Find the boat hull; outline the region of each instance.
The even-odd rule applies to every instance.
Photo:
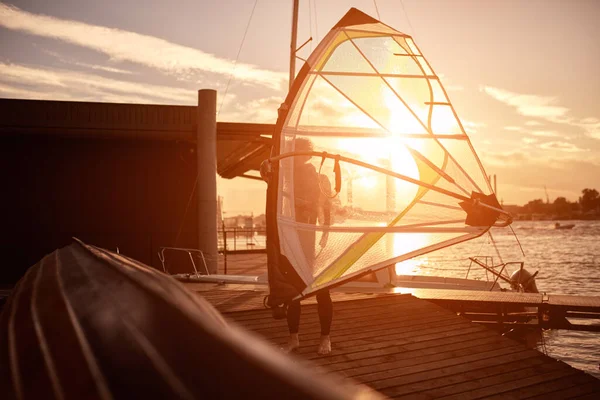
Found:
[[[29,399],[52,398],[72,399],[151,398],[239,398],[249,396],[259,398],[348,398],[354,393],[342,386],[335,386],[297,365],[279,351],[240,328],[226,322],[212,306],[171,277],[124,256],[78,242],[47,255],[30,269],[12,292],[3,308],[0,323],[0,393],[8,394],[8,398]]]

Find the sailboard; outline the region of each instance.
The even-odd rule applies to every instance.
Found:
[[[268,180],[267,199],[267,250],[270,293],[268,302],[272,307],[341,284],[414,257],[479,237],[493,226],[506,226],[513,221],[498,203],[484,169],[439,78],[411,36],[401,32],[353,8],[325,36],[300,70],[280,110],[273,141],[272,155],[262,168]]]

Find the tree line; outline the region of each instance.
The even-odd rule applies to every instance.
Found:
[[[541,214],[552,215],[558,217],[582,217],[580,216],[596,217],[600,216],[600,194],[596,189],[584,188],[577,202],[571,202],[564,197],[558,197],[552,203],[543,201],[542,199],[531,200],[527,204],[520,208],[519,212],[527,214]]]

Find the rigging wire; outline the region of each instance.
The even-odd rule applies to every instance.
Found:
[[[498,257],[499,257],[501,264],[504,264],[504,262],[498,248],[496,243],[491,233],[492,232],[488,230],[488,232],[489,238],[490,238],[496,252]]]
[[[416,33],[411,23],[407,13],[404,5],[403,0],[400,0],[400,3],[403,11],[406,17],[410,30],[411,36],[415,36],[416,34]]]
[[[373,0],[373,1],[375,8],[378,18],[379,21],[381,21],[381,19],[377,4],[376,0]]]
[[[224,103],[228,90],[231,81],[234,75],[238,60],[250,26],[258,1],[259,0],[255,0],[255,2],[250,15],[240,46],[237,53],[233,68],[228,80],[221,103],[217,112],[217,116],[218,116]]]
[[[317,0],[313,0],[314,13],[315,23],[315,32],[316,42],[318,45],[319,41],[318,24],[318,19],[317,8],[316,4]]]
[[[523,255],[524,257],[525,255],[525,254],[520,242],[517,235],[512,227],[512,225],[509,225],[510,228],[516,240]]]
[[[308,4],[309,10],[309,30],[310,36],[312,39],[312,0],[309,0]],[[312,44],[312,40],[309,44],[310,55],[311,54],[312,54],[313,49]]]
[[[173,243],[173,247],[177,247],[177,242],[181,234],[188,210],[190,205],[198,183],[199,177],[199,171],[194,181],[194,185],[193,187],[183,214],[179,229],[177,234]]]

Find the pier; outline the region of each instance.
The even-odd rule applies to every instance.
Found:
[[[303,304],[300,331],[300,348],[295,357],[314,365],[325,374],[343,376],[349,383],[364,384],[391,398],[429,399],[434,398],[461,399],[492,398],[596,398],[600,393],[600,380],[517,342],[429,301],[419,299],[409,294],[353,294],[336,292],[332,294],[335,313],[332,330],[333,353],[329,356],[318,356],[315,351],[320,333],[315,301],[308,298]],[[188,288],[195,291],[212,304],[231,322],[255,333],[275,346],[281,346],[286,342],[288,334],[285,320],[274,320],[269,310],[262,307],[266,289],[248,290],[248,285],[185,284]]]
[[[362,291],[384,294],[412,294],[414,297],[434,303],[476,322],[502,330],[518,328],[558,329],[595,332],[600,332],[600,296],[590,296],[558,295],[543,293],[521,293],[513,292],[408,288],[390,288],[364,287]],[[239,275],[239,283],[251,282],[244,276],[260,276],[266,274],[266,254],[257,253],[253,254],[230,254],[222,258],[219,268],[219,273],[226,273],[232,276]],[[200,280],[219,282],[219,278],[211,277],[200,277]],[[262,290],[266,290],[266,279],[262,279]],[[190,273],[189,277],[195,280],[194,275]],[[228,267],[225,271],[225,261]],[[569,319],[577,321],[572,323]]]

